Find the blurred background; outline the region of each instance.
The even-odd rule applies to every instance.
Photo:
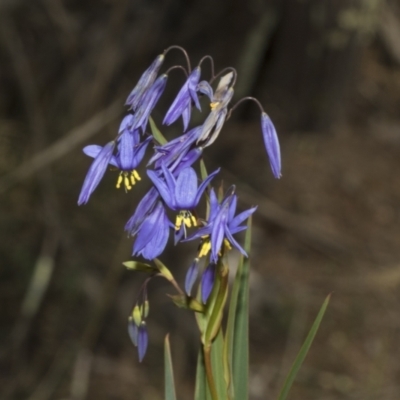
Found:
[[[122,228],[150,183],[145,179],[128,194],[114,189],[116,176],[111,172],[106,175],[87,206],[77,207],[78,194],[91,161],[80,150],[89,143],[103,144],[114,137],[124,112],[123,101],[154,57],[172,44],[182,45],[189,53],[194,66],[204,54],[213,55],[217,71],[229,65],[238,69],[236,96],[257,96],[277,126],[282,147],[283,179],[273,180],[261,138],[258,110],[250,103],[242,106],[226,124],[215,145],[207,149],[206,160],[209,169],[221,164],[225,185],[236,183],[241,209],[256,204],[251,283],[251,400],[276,398],[279,388],[325,296],[334,291],[325,319],[291,393],[291,399],[400,399],[400,294],[400,184],[400,1],[394,0],[252,0],[246,1],[180,0],[0,0],[0,301],[0,398],[38,400],[163,399],[163,338],[169,331],[180,399],[193,399],[194,372],[198,345],[193,315],[174,307],[166,295],[174,290],[160,280],[150,286],[149,351],[141,366],[126,331],[127,318],[145,276],[125,270],[121,263],[130,258],[132,243]],[[163,259],[181,281],[195,249],[188,244],[176,251],[172,244]],[[172,71],[168,87],[153,116],[159,124],[184,79]],[[165,67],[185,62],[178,50],[169,53]],[[179,123],[164,133],[171,138],[180,133]]]

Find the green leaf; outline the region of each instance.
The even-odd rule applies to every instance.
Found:
[[[155,268],[148,264],[136,261],[127,261],[122,263],[127,269],[132,270],[150,273],[153,273],[157,271]]]
[[[204,162],[203,158],[201,158],[200,163],[200,171],[201,177],[203,181],[208,177],[208,173]]]
[[[225,354],[225,362],[231,366],[232,374],[231,372],[232,381],[230,385],[230,394],[236,399],[244,400],[248,399],[249,347],[248,329],[249,321],[249,281],[250,259],[242,256],[237,270],[231,298],[228,320]],[[244,247],[247,253],[250,254],[251,246],[252,218],[250,217],[248,221]]]
[[[174,378],[172,360],[171,356],[169,339],[169,335],[166,335],[165,339],[164,354],[165,381],[165,400],[176,400],[176,395],[174,382]]]
[[[222,329],[219,329],[218,333],[213,342],[211,348],[211,360],[213,375],[219,399],[227,399],[227,383],[225,379],[225,375],[223,357],[224,341]]]
[[[300,368],[310,348],[326,310],[331,296],[330,293],[325,300],[312,326],[310,331],[307,336],[293,364],[285,381],[282,389],[278,398],[278,400],[284,400],[286,399],[291,387]]]
[[[156,141],[162,145],[166,144],[168,142],[161,132],[157,127],[152,117],[149,117],[150,127],[152,134]]]
[[[223,262],[220,258],[217,265],[216,279],[219,283],[219,287],[217,296],[213,305],[211,314],[207,324],[207,327],[205,335],[205,345],[211,342],[215,337],[220,329],[224,311],[224,307],[226,302],[228,290],[228,279],[229,269],[227,265],[223,263]]]
[[[203,350],[203,346],[200,345],[198,356],[196,373],[195,392],[194,400],[207,400],[211,399],[211,395],[208,387],[206,375],[204,356]]]

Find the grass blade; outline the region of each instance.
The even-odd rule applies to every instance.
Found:
[[[285,381],[282,389],[278,398],[278,400],[284,400],[286,399],[291,387],[300,368],[310,348],[314,338],[318,330],[320,324],[324,315],[330,299],[331,295],[329,294],[325,300],[312,326],[310,331],[307,336],[293,364]]]
[[[211,348],[211,360],[212,368],[215,384],[217,391],[219,399],[227,399],[227,384],[225,380],[223,357],[224,340],[223,336],[222,329],[219,329],[218,333],[213,342]]]
[[[165,338],[164,354],[165,372],[165,400],[176,400],[176,395],[175,391],[174,378],[172,360],[171,356],[169,338],[168,334]]]
[[[150,128],[153,136],[158,143],[162,145],[166,144],[168,142],[161,132],[157,127],[152,117],[149,117]]]
[[[234,398],[242,400],[248,399],[248,380],[249,358],[249,340],[248,336],[249,314],[249,281],[250,259],[242,257],[236,275],[230,306],[234,311],[229,310],[230,316],[228,322],[227,335],[229,335],[229,341],[226,354],[231,364],[233,381],[231,384],[231,390],[233,387]],[[248,221],[244,248],[249,255],[251,247],[251,228],[252,220],[250,216]]]
[[[196,376],[195,389],[195,393],[194,400],[207,400],[211,399],[211,395],[208,388],[207,380],[206,375],[204,358],[203,347],[204,346],[200,345],[197,363]]]

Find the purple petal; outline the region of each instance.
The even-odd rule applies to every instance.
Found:
[[[147,331],[146,326],[143,322],[138,329],[137,347],[138,347],[139,362],[142,362],[143,359],[147,350],[148,344],[148,335]]]
[[[84,181],[79,197],[78,201],[78,205],[86,204],[90,197],[93,192],[98,185],[104,175],[113,153],[115,145],[115,141],[113,141],[106,144],[99,153],[94,160],[89,169]]]
[[[206,303],[212,291],[214,284],[215,280],[216,264],[212,263],[210,263],[207,267],[202,276],[201,287],[201,292],[202,300],[204,304]]]
[[[132,124],[132,129],[142,128],[143,131],[146,124],[147,126],[148,119],[152,111],[159,99],[165,88],[167,82],[168,76],[165,74],[161,75],[147,91],[143,97],[135,115],[135,121],[133,125]]]
[[[147,216],[152,210],[155,204],[159,197],[159,194],[156,188],[152,187],[146,194],[139,203],[136,209],[134,214],[132,216],[127,222],[124,229],[128,234],[132,235],[136,234],[139,227],[144,220]]]
[[[239,214],[230,221],[229,224],[230,229],[232,228],[236,228],[252,214],[256,211],[257,207],[257,206],[242,212],[242,213]]]
[[[184,133],[187,129],[190,121],[191,115],[191,105],[189,100],[188,104],[184,110],[183,109],[182,116],[184,128]]]
[[[89,145],[83,148],[83,152],[90,157],[95,158],[96,158],[103,148],[102,146],[96,145]]]
[[[215,175],[219,173],[220,169],[221,168],[219,168],[208,176],[201,184],[199,188],[197,193],[195,202],[196,206],[197,206],[204,191],[209,183],[213,178]]]
[[[132,134],[128,131],[124,131],[124,132],[119,138],[118,145],[118,149],[117,160],[119,167],[122,171],[130,171],[134,169],[132,162],[134,157],[134,153],[135,139],[134,134]],[[135,131],[135,135],[138,135],[137,131]]]
[[[191,296],[191,292],[194,284],[198,276],[199,271],[198,266],[198,259],[195,259],[189,268],[186,275],[185,282],[185,291],[188,296]]]
[[[159,193],[165,202],[168,206],[168,207],[173,209],[175,204],[174,202],[173,195],[168,187],[162,178],[161,178],[154,172],[155,171],[147,170],[147,174],[157,189]]]
[[[134,121],[134,115],[130,114],[129,114],[125,116],[122,121],[119,128],[118,133],[120,133],[126,130],[129,130],[132,125]]]
[[[225,233],[229,242],[236,248],[246,257],[248,257],[247,253],[246,252],[240,245],[233,237],[229,229],[226,229]]]
[[[197,192],[197,175],[193,168],[186,168],[180,172],[176,181],[175,191],[176,207],[181,210],[190,210],[196,207],[195,201]]]
[[[278,138],[276,130],[271,120],[267,114],[264,111],[261,116],[261,124],[263,137],[270,164],[274,177],[279,179],[281,176],[281,162],[280,147]]]
[[[201,81],[197,86],[197,91],[203,94],[205,94],[212,102],[212,100],[214,96],[213,90],[209,83],[206,81]]]

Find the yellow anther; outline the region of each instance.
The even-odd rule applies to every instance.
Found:
[[[191,214],[191,219],[194,227],[195,226],[196,227],[197,226],[197,222],[196,218],[192,215]]]
[[[212,111],[214,111],[220,103],[218,102],[212,102],[211,104],[210,102],[210,107]]]
[[[138,182],[139,180],[140,182],[141,178],[139,174],[136,170],[133,170],[132,173],[134,177]]]
[[[198,257],[199,258],[203,257],[201,256],[206,256],[209,252],[211,248],[211,244],[210,240],[204,241],[201,245]]]
[[[121,186],[123,179],[123,177],[121,173],[118,177],[117,184],[116,183],[116,187],[118,190]]]
[[[133,187],[134,184],[135,186],[136,181],[135,183],[135,179],[133,173],[131,173],[130,177],[130,181]]]
[[[190,228],[192,225],[190,217],[186,216],[185,218],[184,216],[184,222],[186,226],[186,227]]]
[[[176,216],[175,229],[175,230],[179,230],[182,224],[183,218],[183,216],[179,214]]]
[[[224,239],[224,243],[225,247],[227,250],[231,250],[232,248],[231,244],[230,243],[227,239]]]
[[[132,188],[129,181],[128,177],[125,174],[124,179],[124,183],[126,190],[131,190]]]

